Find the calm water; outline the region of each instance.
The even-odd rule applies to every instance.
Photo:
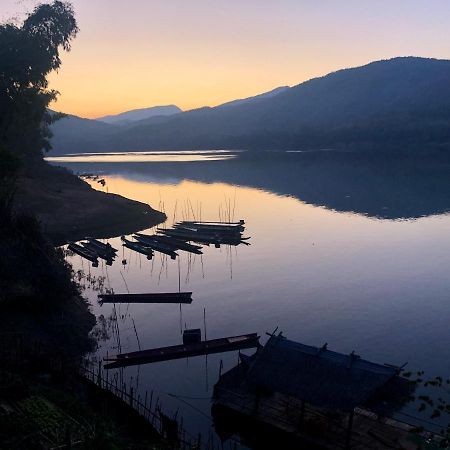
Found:
[[[267,156],[264,162],[246,158],[176,162],[136,161],[135,154],[128,162],[123,156],[120,162],[65,159],[64,165],[77,172],[100,172],[105,176],[106,190],[148,203],[167,212],[169,227],[173,221],[195,216],[204,220],[215,220],[229,216],[246,221],[245,235],[250,236],[251,245],[218,249],[205,247],[202,257],[180,252],[180,260],[173,261],[157,254],[153,261],[121,247],[118,237],[108,241],[121,251],[113,266],[94,268],[77,256],[69,258],[75,269],[83,269],[92,275],[105,277],[105,285],[117,292],[177,291],[180,282],[182,290],[193,291],[193,304],[180,307],[176,305],[121,305],[118,311],[122,351],[138,350],[138,337],[142,348],[179,344],[183,327],[204,329],[203,315],[206,310],[207,338],[257,332],[266,340],[265,332],[278,326],[288,338],[319,346],[328,341],[330,349],[349,353],[353,350],[367,359],[401,365],[407,361],[411,369],[425,369],[431,374],[448,374],[450,370],[450,214],[450,172],[447,164],[429,168],[417,163],[386,162],[382,166],[365,160],[306,157],[297,154],[284,157]],[[237,363],[237,352],[126,368],[123,375],[142,392],[153,389],[167,411],[179,410],[188,429],[207,433],[214,426],[209,418],[212,387],[217,380],[221,358],[225,370]],[[109,318],[113,311],[109,305],[98,306],[94,290],[85,290],[95,314]],[[99,355],[117,352],[117,340],[110,331],[110,339],[101,342]]]

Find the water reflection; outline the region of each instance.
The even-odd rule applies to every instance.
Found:
[[[269,155],[263,162],[247,156],[230,161],[168,163],[74,163],[69,166],[80,172],[102,172],[107,185],[95,187],[149,203],[167,213],[169,228],[174,221],[192,218],[207,220],[223,219],[231,209],[235,220],[245,218],[252,246],[216,248],[205,246],[202,255],[183,253],[175,261],[160,253],[151,260],[121,246],[120,237],[109,240],[112,246],[121,249],[112,267],[101,261],[96,269],[76,255],[68,257],[76,270],[84,270],[87,277],[101,280],[102,287],[117,293],[193,291],[193,302],[189,305],[98,305],[96,291],[86,277],[86,294],[96,315],[104,318],[98,357],[109,354],[146,348],[180,344],[184,328],[202,328],[205,312],[208,339],[253,332],[263,335],[277,326],[293,339],[312,344],[328,342],[339,351],[349,353],[353,350],[376,361],[402,364],[407,361],[412,369],[428,368],[429,373],[444,374],[450,370],[448,342],[450,242],[450,215],[442,214],[450,209],[448,164],[431,165],[414,161],[372,164],[367,159],[323,158],[293,154],[292,159]],[[237,352],[124,368],[116,374],[142,394],[152,388],[165,410],[183,417],[185,427],[208,436],[213,426],[210,415],[211,392],[221,366],[224,371],[237,364]],[[419,218],[415,220],[375,220],[364,215],[387,219]],[[144,230],[150,235],[156,230]]]
[[[201,151],[166,152],[162,151],[140,152],[135,152],[87,153],[73,154],[62,156],[54,156],[45,158],[47,161],[53,163],[75,163],[79,162],[90,163],[105,163],[136,162],[140,163],[153,162],[183,162],[206,161],[216,161],[233,159],[237,153],[223,150],[207,150]]]
[[[119,163],[109,163],[104,161],[100,163],[86,162],[78,158],[65,158],[64,163],[74,171],[83,172],[88,170],[121,175],[137,181],[145,180],[159,182],[179,183],[186,179],[210,183],[221,182],[243,186],[250,186],[284,195],[293,196],[306,203],[323,206],[336,211],[353,212],[384,219],[400,219],[415,218],[444,213],[450,211],[450,161],[445,159],[432,162],[425,159],[405,158],[392,158],[319,152],[320,153],[294,153],[286,154],[266,153],[263,158],[246,153],[232,159],[216,161],[212,164],[204,159],[181,164],[165,160],[156,164],[148,164],[136,163],[133,155]]]

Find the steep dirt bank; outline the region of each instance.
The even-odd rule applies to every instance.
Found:
[[[25,171],[20,178],[16,195],[16,208],[23,211],[33,213],[41,223],[44,233],[57,245],[62,244],[70,240],[78,240],[88,235],[103,238],[125,234],[153,226],[166,220],[165,214],[153,209],[149,205],[128,199],[115,194],[109,194],[95,190],[86,183],[64,169],[51,166],[45,163],[37,169]]]

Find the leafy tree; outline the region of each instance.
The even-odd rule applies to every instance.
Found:
[[[27,17],[21,26],[10,23],[0,24],[0,144],[25,161],[42,157],[42,150],[48,151],[50,147],[49,139],[51,135],[49,125],[59,116],[47,110],[49,103],[57,98],[58,92],[48,88],[47,75],[61,66],[60,49],[69,51],[72,39],[76,36],[78,29],[72,6],[65,1],[54,1],[52,4],[40,4]]]
[[[428,391],[428,395],[423,394],[413,398],[414,400],[419,401],[418,412],[429,412],[430,419],[434,419],[441,418],[448,425],[439,430],[442,437],[440,444],[440,448],[448,448],[450,445],[450,378],[446,379],[440,376],[436,376],[433,378],[424,378],[425,371],[419,371],[414,374],[411,372],[406,372],[402,375],[408,378],[413,377],[412,381]],[[422,427],[419,427],[417,431],[423,431]]]

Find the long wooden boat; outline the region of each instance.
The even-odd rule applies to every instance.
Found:
[[[171,237],[178,239],[197,243],[203,245],[209,245],[211,244],[217,246],[215,247],[220,247],[220,242],[217,238],[193,232],[194,231],[188,232],[175,229],[159,229],[158,227],[157,231],[162,234],[166,236]]]
[[[184,229],[166,229],[158,228],[157,231],[165,235],[196,242],[205,242],[213,244],[217,246],[224,245],[238,245],[249,239],[249,237],[242,237],[241,235],[233,236],[223,236],[196,232],[192,230]]]
[[[71,243],[68,245],[68,249],[79,255],[84,258],[93,263],[93,266],[97,268],[98,264],[97,254],[75,243]]]
[[[124,246],[139,253],[146,255],[148,260],[152,259],[152,258],[154,254],[152,249],[151,248],[140,243],[131,241],[122,236],[121,239],[123,243],[123,247]]]
[[[175,224],[174,225],[175,228],[191,228],[208,232],[231,233],[239,233],[245,230],[245,227],[241,225],[228,225],[204,223],[196,222],[183,221]]]
[[[198,233],[202,234],[216,238],[228,237],[233,238],[237,238],[242,235],[242,230],[223,230],[209,229],[198,227],[182,225],[174,225],[173,229],[193,233]]]
[[[169,255],[171,259],[175,259],[178,255],[175,250],[177,249],[172,245],[167,244],[163,243],[151,238],[143,238],[137,235],[132,236],[142,245],[147,246],[151,248],[155,251]]]
[[[109,253],[113,255],[119,251],[113,247],[108,243],[104,243],[96,239],[89,237],[84,238],[89,242],[90,245],[99,249],[104,252]]]
[[[154,293],[126,294],[99,294],[98,296],[100,304],[107,303],[175,303],[192,304],[192,292],[175,292],[173,293]]]
[[[219,221],[180,221],[180,223],[188,223],[207,224],[216,225],[233,226],[233,225],[237,226],[241,225],[245,225],[245,222],[242,218],[239,222]]]
[[[182,225],[174,225],[174,230],[184,231],[184,232],[204,234],[204,235],[213,237],[218,238],[225,237],[238,238],[243,233],[239,230],[224,230],[208,229],[199,227]]]
[[[193,240],[198,241],[203,240],[211,243],[215,243],[220,241],[220,237],[218,236],[206,233],[201,233],[191,229],[180,229],[182,228],[175,229],[169,229],[157,228],[158,232],[168,236],[172,236],[176,238],[189,240]]]
[[[201,246],[190,244],[182,240],[167,236],[155,235],[147,235],[140,233],[136,233],[135,238],[139,241],[143,242],[156,241],[171,246],[176,250],[182,250],[193,253],[198,254],[202,254]]]
[[[254,348],[259,346],[259,337],[256,332],[250,334],[240,335],[186,344],[150,349],[146,350],[120,354],[103,359],[109,363],[105,365],[105,369],[110,369],[134,365],[164,361],[196,356],[225,352],[248,348]]]
[[[104,260],[105,260],[108,265],[111,265],[116,255],[115,253],[112,253],[104,250],[93,245],[89,242],[81,242],[81,245],[88,250],[92,251],[93,253],[97,254],[98,257]]]

